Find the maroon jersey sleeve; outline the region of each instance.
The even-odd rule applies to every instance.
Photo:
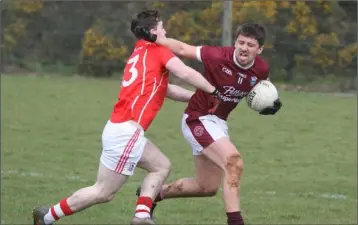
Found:
[[[270,70],[268,64],[266,68],[265,69],[264,71],[263,69],[263,79],[267,80],[268,78],[269,80],[269,76]]]
[[[203,63],[207,63],[211,61],[215,61],[217,59],[221,58],[224,52],[223,48],[222,47],[210,46],[198,46],[196,52],[196,56],[199,61]]]
[[[260,77],[262,80],[266,80],[269,79],[269,75],[270,71],[269,64],[264,60],[260,57],[258,57],[258,65],[257,65]]]

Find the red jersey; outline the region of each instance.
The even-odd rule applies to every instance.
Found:
[[[125,66],[124,71],[121,88],[119,93],[118,100],[114,106],[110,120],[112,123],[118,123],[133,120],[142,126],[146,131],[161,108],[166,95],[169,79],[169,72],[166,68],[166,64],[171,58],[175,56],[168,48],[142,40],[138,40],[134,49]]]
[[[220,104],[215,113],[215,115],[224,120],[227,120],[228,115],[249,92],[258,81],[267,79],[269,74],[269,65],[261,57],[257,56],[252,64],[245,68],[242,67],[236,60],[234,47],[219,47],[201,46],[197,48],[197,59],[203,63],[204,67],[204,77],[224,95],[224,101]],[[195,93],[189,102],[188,106],[184,112],[193,118],[199,117],[208,114],[208,110],[212,107],[212,96],[201,90],[197,89]]]

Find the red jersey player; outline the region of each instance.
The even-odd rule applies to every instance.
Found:
[[[96,183],[91,186],[80,189],[50,208],[38,207],[33,210],[34,225],[51,224],[62,217],[67,216],[85,209],[93,205],[110,201],[126,182],[129,176],[133,175],[136,166],[148,171],[142,185],[142,191],[138,199],[134,216],[131,224],[154,224],[151,218],[150,211],[152,207],[152,201],[158,193],[170,171],[171,167],[170,161],[160,151],[157,147],[146,138],[144,134],[161,108],[166,96],[174,100],[187,102],[192,97],[192,92],[168,83],[169,71],[208,94],[212,93],[214,97],[220,98],[220,93],[199,73],[186,65],[167,48],[144,40],[134,31],[137,26],[142,26],[160,37],[165,37],[165,30],[157,11],[145,11],[138,14],[137,18],[132,21],[131,29],[138,40],[133,51],[126,64],[118,100],[114,106],[111,116],[104,128],[102,135],[102,153]]]
[[[158,201],[169,198],[214,196],[223,180],[223,197],[227,218],[227,224],[232,225],[240,225],[244,224],[240,209],[239,196],[239,187],[243,166],[242,157],[230,140],[226,121],[229,114],[248,93],[258,81],[268,79],[269,75],[269,65],[258,54],[262,53],[265,36],[265,29],[259,24],[244,24],[238,28],[236,36],[235,45],[231,47],[193,46],[176,40],[149,34],[146,29],[139,27],[137,32],[143,34],[147,40],[167,47],[177,54],[184,57],[198,60],[204,64],[204,75],[209,82],[216,86],[223,95],[223,100],[212,114],[207,113],[212,106],[212,97],[201,90],[196,90],[185,111],[182,121],[182,131],[185,138],[192,148],[196,170],[196,177],[180,179],[168,185],[164,185],[156,200]],[[277,99],[272,107],[263,110],[259,114],[266,115],[274,115],[282,106],[281,100]]]

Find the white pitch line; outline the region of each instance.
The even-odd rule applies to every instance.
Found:
[[[309,192],[307,193],[288,193],[288,195],[292,196],[296,196],[296,197],[300,195],[305,196],[309,196],[321,198],[339,200],[346,200],[351,199],[347,196],[342,194],[335,193],[337,194],[325,193],[317,193]],[[248,194],[253,194],[271,196],[276,196],[278,193],[275,191],[257,191],[253,192],[249,192]],[[220,190],[222,191],[222,187]],[[353,200],[356,201],[356,200],[357,199]]]
[[[46,175],[42,173],[34,171],[21,172],[17,170],[11,170],[5,171],[1,170],[1,174],[8,175],[15,175],[23,177],[36,177],[62,179],[60,178],[70,181],[92,182],[94,181],[92,180],[85,179],[79,176],[75,175],[60,176]],[[309,192],[307,193],[289,193],[290,196],[296,196],[300,195],[307,196],[311,196],[321,198],[338,200],[342,200],[351,199],[347,196],[342,194],[334,193],[336,194],[328,193],[317,193]],[[250,192],[248,193],[254,194],[270,196],[274,196],[278,193],[275,191],[259,191],[255,192]],[[132,184],[135,185],[137,184]],[[222,192],[222,187],[221,190]]]
[[[322,194],[319,196],[323,198],[334,199],[347,199],[347,196],[340,194]]]
[[[45,174],[34,171],[21,172],[17,170],[11,170],[5,171],[1,170],[1,174],[8,175],[15,175],[23,177],[36,177],[51,178],[62,179],[60,178],[71,181],[92,182],[90,180],[82,178],[79,176],[74,175],[60,176],[45,175]]]
[[[306,193],[289,193],[290,196],[298,196],[296,195],[310,196],[322,198],[331,199],[348,199],[348,196],[341,194],[337,194],[321,193],[317,193],[310,192]],[[276,192],[274,191],[266,191],[262,192],[253,192],[257,194],[262,194],[271,196],[275,196],[276,194]]]
[[[58,179],[69,181],[78,181],[82,182],[87,183],[95,182],[96,176],[95,176],[93,180],[86,179],[80,176],[76,175],[57,176],[49,174],[48,175],[40,172],[33,171],[21,172],[17,170],[6,170],[8,171],[1,170],[1,176],[6,175],[12,175],[22,177],[29,177],[48,178],[55,179],[60,180]],[[126,184],[126,186],[137,187],[140,185],[141,181],[132,180],[132,182]]]

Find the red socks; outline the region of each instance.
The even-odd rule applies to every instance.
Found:
[[[137,201],[135,215],[135,217],[142,218],[151,218],[150,213],[153,203],[152,199],[149,197],[140,196]]]
[[[68,216],[73,214],[73,212],[70,208],[67,203],[67,198],[66,198],[62,200],[56,205],[52,206],[49,210],[49,212],[45,215],[44,220],[46,224],[51,224],[56,221],[65,216]]]

